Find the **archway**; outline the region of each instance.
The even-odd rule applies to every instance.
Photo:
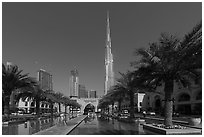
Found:
[[[77,101],[81,106],[81,112],[83,113],[86,106],[89,104],[93,105],[95,108],[94,112],[97,112],[98,100],[100,99],[96,98],[79,98],[81,99],[77,99]]]
[[[95,106],[92,104],[90,103],[86,105],[84,109],[84,113],[85,115],[89,113],[87,112],[95,112]]]

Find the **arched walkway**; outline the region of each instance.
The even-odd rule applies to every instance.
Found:
[[[84,113],[83,111],[84,114],[88,114],[88,112],[95,112],[95,106],[92,104],[90,103],[86,105],[84,109]]]
[[[81,112],[84,112],[85,107],[89,104],[93,105],[95,109],[94,112],[98,112],[97,111],[98,102],[99,98],[81,98],[79,99],[75,99],[77,100],[77,104],[78,102],[81,106]]]

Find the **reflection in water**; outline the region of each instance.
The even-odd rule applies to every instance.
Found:
[[[77,117],[74,115],[75,116],[68,115],[66,115],[62,117],[50,118],[39,118],[35,120],[31,120],[24,123],[20,123],[5,125],[2,126],[2,134],[5,135],[29,135],[34,134],[42,130],[44,130],[57,124],[64,124],[68,123],[66,121],[73,118],[73,117]]]
[[[145,134],[151,134],[150,132],[144,131],[142,125],[141,126],[140,122],[132,123],[127,123],[118,121],[118,120],[107,117],[101,116],[100,114],[95,117],[88,117],[76,128],[69,134],[72,135],[128,135]]]

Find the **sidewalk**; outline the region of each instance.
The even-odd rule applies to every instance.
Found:
[[[86,115],[82,115],[80,116],[79,116],[75,118],[68,121],[65,121],[63,120],[58,124],[52,127],[42,131],[40,131],[32,135],[66,135],[68,134],[83,121],[87,116]]]

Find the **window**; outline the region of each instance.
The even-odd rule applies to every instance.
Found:
[[[27,123],[24,123],[24,128],[27,128]]]
[[[139,105],[142,106],[142,102],[140,102]]]
[[[197,96],[196,95],[196,100],[202,100],[202,92],[199,92]]]
[[[33,103],[32,101],[31,106],[34,106],[34,102]]]
[[[180,96],[178,100],[179,102],[186,101],[190,101],[190,96],[189,95],[185,93],[185,94],[180,95]]]
[[[28,102],[25,102],[25,106],[29,105],[28,104]]]

